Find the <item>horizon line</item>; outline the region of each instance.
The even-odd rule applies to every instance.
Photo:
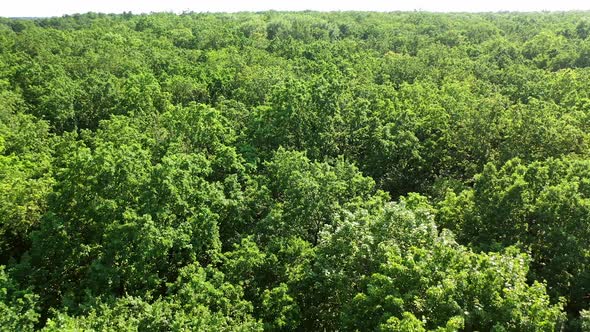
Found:
[[[107,15],[137,15],[170,14],[178,15],[197,14],[253,14],[273,12],[280,13],[379,13],[383,14],[406,13],[452,14],[544,14],[579,13],[590,12],[590,9],[575,9],[553,10],[501,10],[479,11],[452,11],[430,10],[424,9],[383,11],[377,10],[362,10],[364,9],[352,10],[348,9],[344,10],[318,10],[312,9],[290,10],[266,9],[264,10],[250,10],[228,11],[197,11],[193,10],[173,11],[157,11],[141,12],[125,11],[109,12],[93,11],[70,13],[66,13],[59,15],[37,16],[4,16],[0,15],[0,18],[15,19],[36,19],[59,18],[65,18],[70,16],[94,14]]]

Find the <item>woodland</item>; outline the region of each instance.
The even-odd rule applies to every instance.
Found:
[[[0,331],[590,331],[590,12],[483,13],[373,12],[269,12],[254,13],[112,14],[89,13],[50,18],[0,18]]]

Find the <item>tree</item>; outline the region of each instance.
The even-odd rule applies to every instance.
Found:
[[[5,267],[0,265],[0,324],[4,330],[34,331],[39,319],[39,315],[37,306],[38,296],[27,289],[21,289],[19,286],[6,270]]]
[[[564,158],[526,164],[517,159],[509,161],[499,169],[492,165],[487,165],[482,173],[476,177],[474,187],[457,194],[450,191],[441,205],[438,217],[440,224],[453,230],[458,234],[459,241],[484,250],[497,250],[515,244],[525,251],[530,252],[532,260],[531,278],[541,281],[546,280],[550,288],[550,293],[556,298],[561,295],[567,295],[569,312],[574,313],[587,305],[584,299],[588,291],[586,279],[588,281],[586,239],[590,236],[588,218],[588,193],[585,183],[590,170],[588,161]]]

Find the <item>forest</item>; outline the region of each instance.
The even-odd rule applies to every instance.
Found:
[[[113,14],[91,13],[32,19],[0,18],[0,331],[590,331],[590,12],[481,13],[375,12],[268,12],[253,13]]]

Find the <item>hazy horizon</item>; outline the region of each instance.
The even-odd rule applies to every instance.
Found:
[[[404,3],[388,1],[324,1],[302,0],[295,3],[285,3],[267,0],[257,1],[221,0],[213,2],[180,0],[158,1],[116,1],[112,0],[79,2],[71,0],[41,1],[24,0],[7,6],[0,11],[0,17],[51,17],[92,12],[101,13],[116,13],[130,12],[137,14],[156,12],[171,12],[175,13],[190,12],[254,12],[274,10],[279,11],[370,11],[383,12],[406,11],[445,12],[502,12],[585,11],[590,10],[590,1],[566,0],[557,2],[544,0],[538,1],[514,1],[500,0],[492,2],[453,0],[443,2],[430,0],[413,1],[409,3]]]

